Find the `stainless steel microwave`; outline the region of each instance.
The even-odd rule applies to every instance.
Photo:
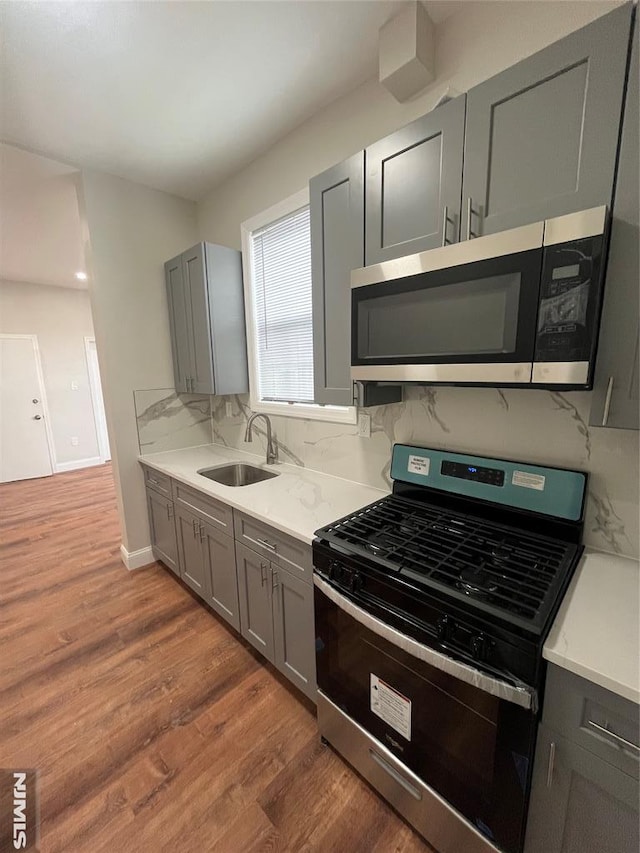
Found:
[[[351,378],[358,381],[570,388],[591,388],[601,307],[608,226],[608,207],[603,206],[358,269],[351,273]]]

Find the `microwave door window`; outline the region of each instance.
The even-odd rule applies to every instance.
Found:
[[[484,357],[516,353],[521,283],[519,271],[472,280],[436,286],[427,286],[419,281],[406,288],[393,283],[374,286],[375,293],[357,295],[357,351],[359,360],[393,360],[458,359],[470,356]]]

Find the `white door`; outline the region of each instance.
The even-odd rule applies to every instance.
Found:
[[[106,421],[97,353],[95,338],[85,338],[88,369],[95,423],[100,455],[103,462],[110,460],[111,456]]]
[[[0,336],[0,482],[4,482],[49,476],[53,473],[47,424],[45,420],[46,409],[37,340],[34,336]]]

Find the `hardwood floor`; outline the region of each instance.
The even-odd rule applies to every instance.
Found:
[[[254,653],[243,640],[201,605],[160,565],[129,574],[120,562],[118,521],[110,465],[0,486],[1,606],[0,615],[0,767],[37,767],[40,774],[41,850],[45,853],[170,851],[240,853],[247,851],[342,851],[349,853],[417,853],[431,849],[330,750],[319,743],[312,706]]]

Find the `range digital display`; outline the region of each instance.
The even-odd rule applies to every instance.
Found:
[[[499,487],[504,485],[505,474],[503,470],[479,466],[467,465],[460,463],[444,460],[441,464],[441,475],[478,482]]]

